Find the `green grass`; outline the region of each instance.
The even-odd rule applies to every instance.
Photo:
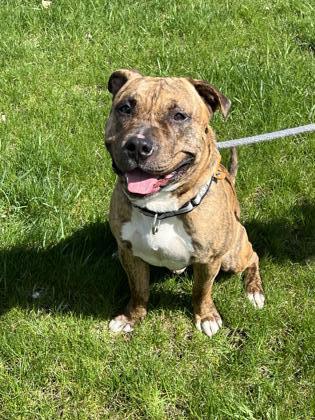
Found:
[[[220,88],[233,102],[232,112],[226,123],[217,115],[213,123],[220,139],[229,139],[314,122],[315,50],[315,11],[313,2],[293,0],[200,1],[196,0],[122,1],[96,0],[55,0],[47,10],[36,0],[1,0],[0,5],[1,38],[0,48],[0,313],[0,419],[30,418],[51,419],[60,417],[87,419],[113,418],[272,419],[310,419],[315,417],[314,384],[314,355],[315,193],[314,182],[315,134],[239,149],[240,167],[237,184],[244,222],[261,259],[261,269],[267,300],[266,309],[256,312],[245,299],[242,284],[238,277],[221,275],[215,287],[214,298],[224,322],[224,328],[211,340],[196,331],[191,321],[191,273],[175,278],[165,271],[153,270],[149,317],[130,336],[112,336],[107,329],[108,319],[126,303],[129,294],[125,276],[117,261],[110,256],[116,248],[107,223],[109,201],[115,178],[103,146],[103,125],[110,106],[110,96],[106,90],[107,79],[113,70],[123,67],[138,68],[143,74],[190,76],[206,79]]]

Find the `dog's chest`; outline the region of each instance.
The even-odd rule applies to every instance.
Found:
[[[144,215],[137,210],[133,208],[131,220],[122,226],[122,239],[130,242],[132,246],[132,250],[134,255],[139,257],[143,260],[152,265],[166,267],[172,270],[178,270],[188,265],[190,261],[193,250],[192,242],[190,237],[185,230],[182,222],[177,216],[161,220],[157,231],[154,235],[152,231],[153,218]]]

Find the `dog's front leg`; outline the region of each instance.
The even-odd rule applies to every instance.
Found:
[[[193,266],[194,275],[193,294],[193,306],[194,310],[195,324],[198,330],[203,331],[206,335],[210,337],[216,333],[222,325],[222,321],[220,316],[216,309],[211,296],[213,282],[220,269],[221,261],[217,259],[205,264],[195,263]]]
[[[130,300],[123,314],[119,315],[112,320],[109,325],[110,330],[114,332],[131,332],[135,323],[142,320],[146,316],[147,310],[147,305],[149,297],[149,282],[150,272],[149,265],[139,258],[134,256],[129,249],[121,248],[119,250],[119,257],[122,265],[128,277],[131,295]]]

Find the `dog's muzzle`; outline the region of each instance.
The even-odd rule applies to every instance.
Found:
[[[137,135],[132,137],[128,139],[123,148],[129,159],[134,160],[137,164],[141,161],[145,161],[148,157],[152,155],[154,148],[152,140],[148,138],[141,135]]]

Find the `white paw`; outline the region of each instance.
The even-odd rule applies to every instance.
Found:
[[[203,332],[209,337],[211,337],[218,332],[218,331],[222,326],[222,322],[221,318],[218,318],[214,320],[198,321],[197,320],[196,326],[198,330]]]
[[[184,268],[177,270],[172,270],[173,273],[179,275],[183,273],[186,269],[188,267],[184,267]]]
[[[129,333],[133,331],[133,326],[132,328],[131,322],[130,324],[125,316],[120,316],[111,320],[109,324],[109,328],[112,332],[116,333],[123,332]]]
[[[247,296],[249,300],[253,305],[255,308],[262,309],[264,305],[265,298],[263,294],[260,292],[255,292],[253,293],[247,293]]]

